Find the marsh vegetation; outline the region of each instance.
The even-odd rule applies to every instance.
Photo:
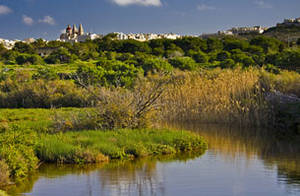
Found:
[[[9,184],[27,176],[44,162],[61,163],[97,163],[114,159],[130,159],[148,156],[175,154],[181,152],[202,151],[206,149],[206,143],[200,136],[184,131],[172,131],[156,128],[163,122],[196,122],[255,128],[267,128],[273,130],[272,134],[280,139],[299,139],[300,91],[300,74],[296,71],[299,67],[299,45],[289,49],[284,42],[268,37],[259,36],[251,38],[221,37],[204,39],[188,37],[176,40],[154,40],[142,43],[132,40],[118,41],[113,34],[97,40],[71,44],[53,41],[46,43],[39,39],[31,44],[19,43],[10,51],[0,46],[0,109],[0,156],[0,184]],[[37,56],[39,48],[51,47],[55,51],[44,58]]]

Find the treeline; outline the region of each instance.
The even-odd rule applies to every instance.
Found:
[[[238,66],[245,67],[253,66],[260,67],[264,67],[268,70],[274,72],[278,72],[278,67],[296,70],[300,65],[300,39],[294,47],[290,48],[288,44],[271,37],[263,36],[256,36],[248,39],[244,38],[230,36],[220,37],[213,37],[205,39],[197,37],[184,37],[180,39],[173,40],[167,39],[159,39],[146,42],[141,42],[133,40],[117,40],[114,34],[110,34],[102,38],[91,41],[91,40],[81,43],[67,43],[56,41],[45,42],[39,39],[32,43],[28,44],[21,42],[16,43],[12,50],[7,50],[0,44],[0,60],[5,64],[17,64],[21,65],[28,64],[58,64],[71,63],[77,60],[87,61],[92,60],[98,60],[104,57],[109,60],[117,60],[136,67],[142,67],[145,72],[155,69],[162,69],[169,72],[172,68],[178,68],[182,70],[194,70],[198,68],[216,67],[227,68],[233,68]],[[48,51],[42,58],[39,54],[40,50]]]

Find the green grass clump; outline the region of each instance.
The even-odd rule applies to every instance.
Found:
[[[79,108],[71,108],[49,109],[27,109],[22,108],[18,109],[0,109],[0,129],[3,128],[8,127],[13,124],[18,125],[20,129],[31,129],[37,132],[47,132],[49,128],[53,123],[52,118],[56,115],[60,115],[65,118],[71,114],[74,113],[84,110],[85,111],[90,109],[88,108],[83,109]]]
[[[0,156],[1,168],[5,172],[9,171],[9,177],[18,179],[27,176],[29,172],[33,171],[35,169],[38,162],[34,149],[36,144],[37,138],[36,133],[30,130],[26,129],[21,129],[17,124],[6,129],[0,129]],[[4,175],[2,178],[3,181],[8,176]]]
[[[90,157],[104,155],[102,159],[106,160],[105,157],[112,159],[122,159],[142,157],[152,155],[160,155],[173,154],[181,152],[203,150],[207,149],[207,145],[201,137],[190,132],[184,131],[156,130],[145,129],[139,130],[134,130],[122,129],[124,130],[112,131],[91,131],[69,132],[61,134],[51,135],[45,135],[41,138],[39,146],[37,149],[37,154],[40,160],[43,160],[49,162],[61,162],[65,163],[88,162],[85,160],[80,159],[80,155],[89,152]],[[96,159],[90,158],[90,160],[98,160]]]

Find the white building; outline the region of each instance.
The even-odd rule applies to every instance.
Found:
[[[279,23],[278,22],[277,27],[294,26],[300,26],[300,17],[298,18],[292,19],[294,18],[290,19],[284,19],[283,23]]]
[[[252,27],[235,27],[229,30],[225,31],[226,33],[224,34],[233,35],[245,34],[254,33],[261,34],[265,32],[268,29],[260,26],[254,26]]]
[[[0,44],[4,44],[2,45],[7,49],[12,49],[14,46],[16,42],[21,41],[19,40],[13,40],[1,39],[0,37]]]
[[[60,39],[58,40],[65,42],[69,42],[73,43],[78,42],[85,42],[87,40],[93,40],[99,38],[100,38],[100,36],[96,34],[86,33],[84,33],[84,30],[82,24],[80,24],[78,30],[75,24],[72,29],[70,25],[66,28],[66,32],[60,35]]]
[[[116,35],[118,40],[126,40],[131,39],[143,42],[143,41],[147,41],[155,39],[164,39],[162,38],[169,39],[177,39],[182,37],[182,36],[175,34],[171,33],[163,34],[145,33],[131,33],[127,34],[120,32],[115,32]]]

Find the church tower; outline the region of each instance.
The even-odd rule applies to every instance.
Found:
[[[72,34],[75,35],[79,32],[78,31],[76,25],[75,24],[73,25]]]
[[[71,35],[72,31],[71,26],[69,24],[68,27],[66,29],[66,33],[69,35]]]
[[[80,24],[79,27],[79,33],[78,31],[79,35],[84,35],[84,30],[82,24]]]

